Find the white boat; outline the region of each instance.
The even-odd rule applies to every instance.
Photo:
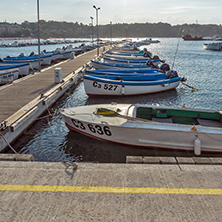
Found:
[[[20,72],[20,75],[28,75],[30,74],[29,70],[30,68],[30,64],[28,63],[18,63],[14,62],[16,63],[5,61],[0,61],[0,68],[4,68],[7,67],[12,69],[13,68],[18,68]]]
[[[0,70],[0,85],[1,85],[13,82],[14,80],[18,79],[20,72],[18,68],[11,68],[13,69],[7,68],[9,69],[4,69]]]
[[[152,75],[162,75],[166,76],[166,72],[165,72],[161,70],[155,69],[157,70],[152,69],[148,70],[132,69],[133,70],[85,70],[85,74],[88,75],[97,75],[104,76],[106,78],[107,74],[109,76],[127,76],[148,75],[146,74]]]
[[[215,111],[211,110],[169,107],[145,105],[138,104],[134,105],[128,104],[99,104],[95,105],[92,105],[68,108],[61,110],[61,114],[67,127],[72,131],[76,131],[87,136],[100,140],[138,147],[149,148],[149,149],[156,148],[171,150],[180,150],[193,152],[197,155],[199,155],[203,152],[216,153],[222,153],[222,111]]]
[[[25,62],[25,60],[28,61],[34,61],[38,60],[39,55],[38,57],[38,55],[34,55],[26,56],[23,55],[21,56],[22,55],[15,57],[7,57],[3,59],[6,61],[19,61],[23,62],[21,61]],[[42,62],[42,65],[49,65],[51,64],[52,56],[54,54],[48,54],[46,55],[42,54],[41,53],[40,58]]]
[[[222,50],[222,42],[214,42],[210,43],[204,43],[203,45],[203,49],[207,50],[220,51]]]
[[[84,85],[87,96],[120,96],[139,95],[160,92],[173,89],[177,87],[181,83],[181,78],[176,76],[169,79],[161,77],[157,75],[151,79],[149,74],[147,75],[141,75],[138,79],[137,75],[133,76],[110,76],[102,77],[91,75],[84,75],[83,78]]]
[[[141,58],[133,58],[129,59],[119,58],[107,57],[103,57],[104,62],[112,63],[121,64],[145,64],[149,61],[153,61],[151,62],[156,66],[158,66],[160,62],[160,60],[158,59],[152,59],[143,57]]]
[[[93,60],[91,60],[91,62],[92,66],[96,69],[100,69],[117,70],[115,69],[122,70],[129,70],[136,69],[145,70],[149,70],[153,68],[152,65],[147,65],[143,63],[144,64],[129,64],[123,63],[125,64],[112,63],[104,62]],[[155,68],[154,68],[155,70],[157,69]]]
[[[106,53],[105,52],[104,57],[110,58],[125,59],[142,59],[140,58],[144,59],[145,57],[144,58],[143,54],[139,55],[133,55],[135,54],[130,55],[118,54],[114,54]]]
[[[60,52],[60,59],[63,60],[72,58],[73,59],[75,55],[76,54],[72,51],[63,51],[65,52]]]
[[[119,56],[117,55],[122,56],[132,56],[143,57],[144,53],[144,50],[143,50],[136,52],[132,52],[120,51],[108,50],[110,51],[106,51],[105,55],[109,55],[110,56],[114,55]]]
[[[148,45],[152,43],[160,43],[160,41],[158,40],[152,40],[151,38],[149,39],[142,40],[137,43],[140,45]]]

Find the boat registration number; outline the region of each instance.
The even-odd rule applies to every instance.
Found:
[[[104,84],[103,87],[104,91],[105,90],[115,91],[117,89],[118,85],[108,84]],[[96,81],[93,82],[93,87],[95,87],[101,89],[102,88],[102,84],[101,84]]]
[[[112,136],[112,133],[108,125],[103,126],[90,124],[84,124],[84,123],[80,121],[75,119],[71,119],[74,126],[74,127],[82,130],[86,130],[89,129],[92,133],[101,135]]]

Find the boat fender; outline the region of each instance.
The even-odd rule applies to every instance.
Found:
[[[125,85],[123,83],[122,88],[122,95],[126,94],[125,93]]]
[[[194,141],[194,151],[195,155],[200,155],[201,153],[201,142],[199,138],[198,137],[197,135],[196,138]]]

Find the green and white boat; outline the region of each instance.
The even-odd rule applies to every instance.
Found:
[[[83,134],[97,139],[131,146],[149,148],[149,149],[158,148],[172,150],[180,150],[193,152],[197,155],[199,155],[203,152],[214,153],[222,153],[222,111],[199,109],[194,109],[183,107],[174,107],[156,106],[136,104],[103,104],[91,105],[62,109],[61,114],[67,127],[72,131],[76,131]]]

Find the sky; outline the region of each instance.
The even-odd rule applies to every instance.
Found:
[[[96,11],[92,6],[101,7],[98,11],[99,24],[103,25],[113,23],[113,24],[120,23],[157,23],[159,22],[168,23],[172,25],[183,24],[192,24],[196,23],[201,24],[222,24],[222,0],[39,0],[39,16],[40,20],[47,20],[62,21],[83,23],[88,26],[91,22],[90,16],[92,16],[94,25],[96,25]],[[25,21],[36,22],[37,20],[37,4],[38,0],[0,0],[0,7],[1,11],[0,16],[0,22],[7,22],[12,23],[16,22],[20,24]]]

